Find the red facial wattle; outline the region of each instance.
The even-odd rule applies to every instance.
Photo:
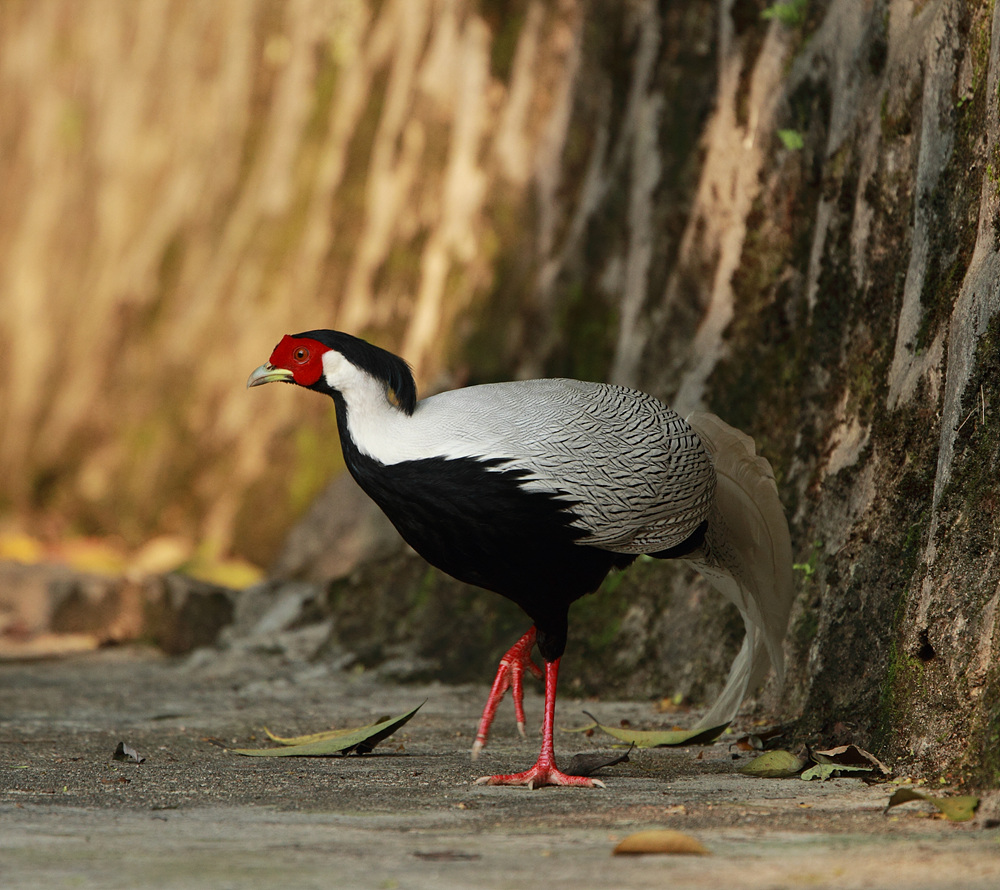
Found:
[[[282,368],[292,372],[295,383],[307,387],[316,383],[323,374],[322,354],[329,349],[318,341],[308,338],[296,338],[286,334],[272,352],[269,362],[274,368]]]

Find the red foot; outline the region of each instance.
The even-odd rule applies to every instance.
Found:
[[[542,745],[536,764],[528,771],[516,774],[497,775],[483,777],[477,780],[477,784],[496,785],[525,785],[532,789],[547,785],[589,787],[605,787],[602,781],[587,777],[570,776],[558,770],[555,760],[553,743],[554,723],[554,716],[559,660],[545,663],[545,702],[542,732]],[[519,643],[523,643],[529,635],[534,636],[534,628]]]
[[[511,689],[515,712],[515,717],[520,735],[525,736],[525,716],[523,706],[523,675],[526,668],[539,679],[543,677],[543,672],[531,658],[531,651],[535,643],[536,629],[533,627],[507,651],[500,661],[495,679],[485,705],[472,751],[472,758],[475,759],[487,742],[489,731],[497,709],[507,690]]]
[[[558,770],[555,766],[544,766],[539,762],[532,768],[522,773],[490,776],[485,776],[476,780],[476,784],[487,785],[501,785],[526,786],[531,789],[547,786],[606,787],[602,781],[588,777],[567,775]]]

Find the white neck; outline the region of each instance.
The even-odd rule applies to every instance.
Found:
[[[385,448],[406,435],[403,429],[408,419],[407,414],[390,400],[386,384],[360,369],[334,350],[323,355],[324,376],[328,385],[342,396],[347,409],[347,430],[341,432],[348,434],[361,452],[384,463],[394,463]]]

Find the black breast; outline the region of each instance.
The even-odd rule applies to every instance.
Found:
[[[565,645],[568,607],[575,599],[595,590],[612,567],[626,567],[635,557],[575,543],[585,532],[573,526],[573,501],[565,496],[523,488],[524,470],[503,467],[504,461],[467,458],[412,460],[386,466],[360,453],[348,435],[341,433],[346,464],[357,482],[381,508],[407,542],[431,564],[458,579],[501,594],[519,604],[537,625],[542,655],[550,659],[560,656]]]

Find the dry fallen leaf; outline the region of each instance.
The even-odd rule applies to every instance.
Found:
[[[809,781],[814,779],[827,780],[834,777],[855,775],[864,773],[868,775],[857,777],[878,780],[887,778],[892,774],[887,766],[867,751],[851,744],[820,751],[810,751],[810,755],[815,764],[800,775],[803,780]]]
[[[115,540],[92,537],[67,538],[59,543],[56,553],[58,560],[80,571],[100,575],[119,575],[125,567],[125,557],[123,547]]]
[[[977,796],[963,796],[935,797],[918,791],[911,787],[901,787],[894,792],[886,806],[886,810],[892,807],[915,800],[925,801],[930,803],[950,821],[960,822],[972,820],[980,801]]]
[[[299,746],[324,741],[339,739],[371,729],[393,719],[390,715],[384,715],[371,723],[361,727],[334,729],[293,737],[284,737],[274,734],[266,726],[264,730],[269,739],[283,746]]]
[[[689,855],[709,855],[710,851],[694,838],[682,832],[664,829],[641,831],[627,836],[613,850],[613,855],[658,854]]]
[[[145,761],[145,757],[141,756],[135,749],[125,743],[120,741],[117,746],[112,756],[114,760],[130,762],[140,764]]]
[[[591,714],[583,712],[596,721],[593,725],[563,731],[572,732],[585,732],[596,727],[622,742],[641,748],[709,744],[724,732],[728,724],[699,731],[685,730],[637,730],[629,728],[621,728],[599,724]]]
[[[262,749],[230,749],[235,753],[248,756],[270,757],[285,756],[322,756],[345,755],[350,753],[365,754],[370,752],[375,746],[398,730],[422,707],[423,703],[402,715],[352,730],[338,730],[298,737],[309,741],[298,743],[296,739],[281,739],[281,747]]]
[[[787,778],[798,775],[805,765],[803,761],[790,752],[780,749],[765,752],[748,763],[738,769],[739,773],[750,776],[766,778]]]
[[[849,777],[853,774],[871,774],[873,767],[849,766],[827,763],[817,763],[802,772],[800,778],[805,781],[811,781],[815,779],[826,781],[833,778],[844,777]]]
[[[481,858],[481,854],[462,851],[448,850],[442,850],[440,851],[416,851],[412,854],[417,858],[426,861],[445,862],[477,860]]]
[[[159,535],[147,541],[131,557],[128,562],[128,570],[132,575],[140,577],[174,571],[191,559],[195,549],[191,540],[180,536],[170,535]]]
[[[0,533],[0,560],[9,560],[25,564],[34,564],[40,562],[43,558],[45,549],[43,544],[36,539],[26,534],[18,532]]]
[[[740,750],[748,751],[755,750],[760,751],[774,747],[774,741],[785,734],[785,726],[776,726],[769,729],[758,732],[745,735],[736,740],[737,741],[732,744]]]
[[[891,769],[869,752],[855,745],[851,744],[824,750],[810,751],[812,758],[818,763],[824,763],[865,768],[870,769],[887,777],[891,775]]]
[[[241,558],[213,559],[197,557],[184,566],[184,573],[198,580],[234,589],[243,589],[259,582],[264,576],[263,570]]]
[[[599,752],[582,753],[574,755],[563,769],[565,775],[587,777],[591,776],[600,769],[629,761],[629,757],[632,747],[623,753],[610,754]]]

